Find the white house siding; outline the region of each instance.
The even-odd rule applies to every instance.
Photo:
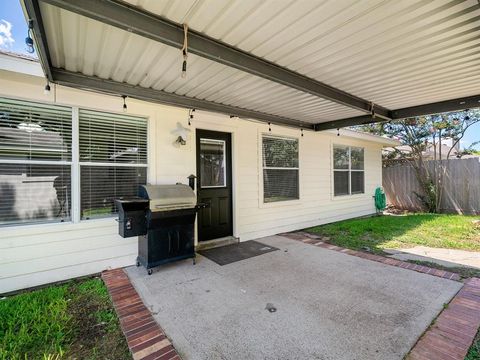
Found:
[[[260,142],[262,133],[268,133],[268,125],[240,119],[230,119],[229,116],[196,111],[187,145],[179,146],[174,144],[176,136],[172,132],[180,121],[186,127],[188,110],[136,101],[127,98],[128,113],[149,117],[149,155],[148,182],[154,184],[187,182],[186,176],[195,172],[195,128],[232,132],[234,204],[234,234],[243,241],[272,234],[369,214],[375,211],[372,196],[376,187],[381,185],[382,178],[381,153],[382,144],[328,132],[316,133],[305,130],[302,138],[299,130],[272,125],[272,134],[299,138],[300,184],[300,200],[287,202],[263,204]],[[6,292],[95,273],[110,268],[134,265],[137,251],[137,238],[124,239],[117,235],[117,224],[112,218],[69,223],[0,227],[0,293]],[[43,94],[44,79],[0,70],[0,96],[11,97],[37,101],[51,102],[55,101],[59,104],[116,112],[122,108],[122,98],[58,87],[47,96]],[[332,176],[331,163],[333,143],[365,147],[365,194],[338,198],[332,196]]]

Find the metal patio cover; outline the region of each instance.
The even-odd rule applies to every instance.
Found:
[[[384,121],[480,106],[480,5],[478,0],[330,0],[127,0],[22,0],[27,19],[32,20],[35,44],[45,74],[50,82],[156,102],[223,113],[229,115],[317,130],[322,130],[378,121]],[[181,77],[184,24],[188,24],[188,57],[186,78]]]

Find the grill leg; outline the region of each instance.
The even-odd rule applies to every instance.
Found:
[[[152,275],[153,271],[152,269],[148,269],[147,271],[148,275]]]
[[[196,265],[196,254],[194,254],[193,259],[193,265]]]

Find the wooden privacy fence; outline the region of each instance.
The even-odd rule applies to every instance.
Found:
[[[480,158],[470,158],[468,159],[458,159],[442,160],[442,166],[445,170],[443,178],[443,184],[444,184],[440,207],[440,212],[466,214],[480,214]],[[407,164],[399,164],[383,168],[383,185],[387,198],[387,203],[393,205],[398,208],[407,210],[418,211],[423,209],[423,205],[421,201],[414,193],[424,194],[415,175],[415,171],[411,165]],[[434,161],[427,161],[426,166],[431,175],[433,175]]]

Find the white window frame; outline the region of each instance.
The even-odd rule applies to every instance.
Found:
[[[143,117],[147,122],[147,127],[146,142],[147,154],[146,164],[115,163],[93,162],[86,162],[80,161],[80,148],[79,150],[80,140],[79,119],[80,109],[105,113],[126,115],[123,113],[84,107],[72,107],[72,136],[75,134],[75,143],[72,137],[72,161],[75,153],[75,162],[72,162],[72,186],[72,204],[76,203],[75,213],[71,210],[72,223],[80,223],[96,221],[100,221],[113,218],[117,216],[116,214],[112,214],[102,217],[87,219],[81,219],[81,166],[118,167],[131,167],[146,168],[146,183],[148,183],[149,146],[149,139],[150,123],[149,118],[143,115],[127,114],[129,116]],[[73,174],[76,173],[75,186],[75,193],[73,189]],[[75,219],[72,215],[75,214]]]
[[[87,220],[81,220],[81,212],[80,169],[81,165],[92,166],[115,166],[142,167],[147,169],[146,174],[147,184],[149,176],[148,171],[150,156],[150,132],[151,123],[149,118],[143,114],[138,114],[128,113],[129,116],[143,117],[147,122],[147,132],[146,136],[147,158],[146,164],[98,163],[100,162],[81,162],[79,158],[80,154],[79,149],[79,115],[80,109],[116,114],[114,111],[104,110],[80,106],[73,106],[68,104],[58,103],[47,103],[53,106],[57,105],[70,108],[72,117],[71,128],[71,161],[61,160],[57,161],[47,160],[30,160],[0,159],[0,164],[17,164],[70,166],[71,174],[71,184],[70,220],[66,221],[41,221],[34,223],[24,223],[6,224],[0,225],[0,230],[5,228],[20,227],[25,228],[43,226],[54,226],[99,221],[103,221],[114,218],[115,214],[101,218],[95,218]],[[34,103],[39,101],[26,98],[4,96],[5,98]],[[121,111],[116,113],[125,115]]]
[[[258,140],[259,152],[259,205],[261,208],[282,206],[293,205],[297,205],[301,203],[301,187],[300,152],[301,143],[298,137],[291,136],[285,135],[279,135],[268,133],[259,132]],[[264,195],[264,169],[283,170],[298,170],[298,198],[294,199],[285,200],[270,202],[265,202]],[[280,139],[292,140],[297,141],[298,145],[298,167],[287,168],[281,167],[264,167],[263,160],[263,138],[266,137]]]
[[[0,164],[37,165],[70,166],[71,177],[73,176],[73,162],[74,158],[73,149],[74,134],[73,113],[73,107],[66,105],[53,103],[46,103],[46,105],[67,107],[71,109],[72,122],[71,125],[72,147],[71,160],[47,160],[5,159],[0,159]],[[72,179],[71,179],[70,190],[70,196],[71,200],[70,205],[70,220],[64,221],[48,220],[36,222],[14,223],[0,224],[0,229],[15,227],[31,227],[47,225],[69,224],[74,222],[73,203],[74,203],[73,186]],[[41,101],[23,98],[5,96],[1,96],[2,98],[26,102],[34,104],[37,103],[43,104]]]
[[[332,181],[332,197],[336,199],[350,197],[361,196],[365,194],[365,148],[360,146],[354,146],[336,143],[333,143],[331,149],[332,149],[331,153],[332,173],[331,177]],[[348,194],[335,195],[335,178],[334,174],[339,171],[348,172],[349,185],[348,188]],[[348,149],[348,169],[336,169],[335,166],[334,155],[334,151],[335,147],[340,147]],[[351,148],[359,149],[363,150],[363,169],[351,169]],[[359,192],[352,194],[352,184],[351,173],[353,172],[362,172],[364,176],[363,192]]]

